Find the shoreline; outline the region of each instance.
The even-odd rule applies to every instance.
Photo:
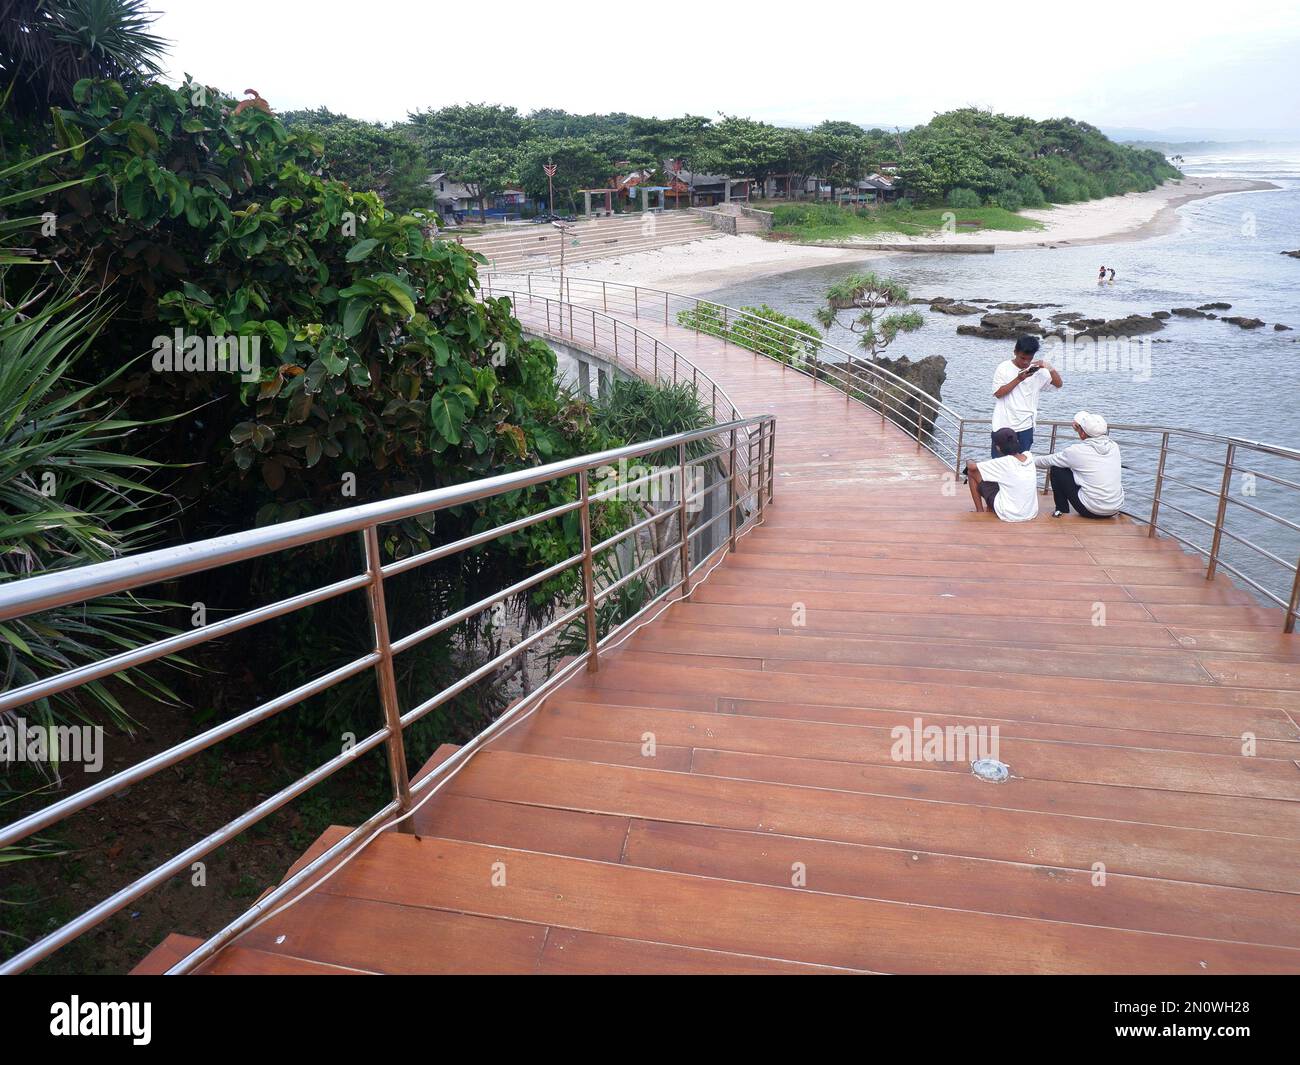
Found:
[[[1270,181],[1231,178],[1187,177],[1146,192],[1023,212],[1024,216],[1045,222],[1045,230],[1010,232],[988,231],[866,241],[871,247],[856,248],[844,241],[832,246],[775,242],[751,234],[716,237],[650,251],[583,262],[570,268],[574,275],[666,288],[687,295],[720,289],[733,284],[804,269],[909,254],[908,244],[991,245],[999,252],[1131,242],[1163,235],[1178,228],[1177,208],[1194,201],[1220,195],[1281,188]]]

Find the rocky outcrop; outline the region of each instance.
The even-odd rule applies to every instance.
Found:
[[[1171,317],[1171,313],[1167,311],[1157,311],[1152,313],[1152,317],[1159,320],[1167,320]]]
[[[1300,259],[1300,250],[1293,250],[1291,251],[1285,251],[1281,252],[1282,255],[1298,259]]]
[[[1186,307],[1180,307],[1178,308],[1173,308],[1171,313],[1176,316],[1187,318],[1195,318],[1204,319],[1210,316],[1203,311],[1198,309]]]
[[[1092,337],[1107,336],[1133,336],[1155,332],[1165,327],[1162,321],[1151,316],[1137,315],[1130,315],[1123,318],[1106,321],[1100,325],[1092,326],[1082,331],[1079,335]]]
[[[938,301],[930,305],[930,310],[934,312],[957,316],[977,314],[982,313],[982,308],[971,304],[952,301]]]
[[[979,325],[962,325],[957,328],[957,334],[1000,340],[1016,339],[1023,335],[1032,335],[1043,336],[1046,332],[1036,318],[1023,311],[984,314]]]
[[[1203,311],[1215,311],[1231,309],[1231,304],[1224,302],[1213,302],[1199,305],[1197,309]]]
[[[880,396],[880,379],[855,367],[853,373],[866,403],[877,409],[884,408],[887,417],[913,431],[919,423],[924,434],[933,431],[935,411],[933,405],[917,398],[906,388],[899,385],[884,385],[884,397]],[[871,363],[902,378],[935,399],[942,400],[942,388],[946,380],[946,359],[941,356],[929,356],[915,362],[904,356],[897,359],[875,358]]]
[[[1274,331],[1291,331],[1292,327],[1279,323],[1278,323],[1273,326]]]
[[[1050,316],[1050,321],[1058,324],[1064,322],[1069,322],[1079,320],[1083,317],[1082,312],[1068,311],[1055,313]]]
[[[1033,309],[1057,307],[1062,306],[1059,304],[1043,303],[992,303],[991,309],[1006,311],[1021,311]]]
[[[1231,317],[1224,317],[1222,321],[1236,325],[1244,329],[1256,329],[1266,324],[1260,319],[1241,316],[1233,316]]]

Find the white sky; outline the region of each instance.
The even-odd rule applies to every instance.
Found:
[[[936,112],[971,104],[1038,118],[1067,115],[1100,125],[1149,128],[1300,129],[1300,5],[1291,0],[1077,2],[996,0],[815,4],[757,2],[684,4],[610,0],[412,2],[406,0],[153,0],[159,33],[172,42],[171,81],[186,73],[230,92],[254,87],[278,110],[324,105],[359,118],[395,121],[412,109],[470,101],[593,112],[624,111],[645,115],[736,114],[787,124],[811,124],[825,118],[907,125],[925,121]]]

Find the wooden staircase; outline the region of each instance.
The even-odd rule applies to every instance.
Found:
[[[415,835],[387,832],[316,892],[221,953],[210,971],[291,971],[583,973],[679,972],[1300,973],[1300,640],[1280,634],[1280,617],[1222,579],[1207,582],[1198,561],[1126,520],[1051,519],[1013,526],[976,513],[937,462],[894,428],[836,392],[712,338],[661,324],[663,337],[723,385],[741,409],[777,413],[777,491],[763,522],[691,596],[602,658],[601,669],[559,689],[537,713],[490,742],[414,818]],[[1008,782],[983,782],[965,761],[896,760],[894,729],[925,725],[996,727]],[[173,936],[142,967],[155,970],[190,942]],[[346,830],[330,828],[301,861],[319,853]]]

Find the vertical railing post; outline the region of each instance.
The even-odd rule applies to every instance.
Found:
[[[384,592],[380,550],[376,526],[365,527],[362,535],[367,576],[367,603],[375,651],[380,657],[375,667],[376,678],[385,725],[388,732],[386,743],[389,769],[394,799],[400,804],[399,816],[412,809],[409,781]],[[405,831],[415,831],[409,819],[399,826]]]
[[[768,422],[761,422],[759,428],[759,450],[757,466],[756,490],[757,494],[757,519],[760,524],[763,519],[766,494],[764,479],[766,468],[766,457]]]
[[[729,511],[729,553],[735,551],[737,539],[737,520],[739,496],[739,486],[737,482],[737,431],[733,428],[730,432],[730,447],[728,489]]]
[[[588,657],[586,667],[588,672],[598,672],[598,635],[594,578],[593,541],[591,528],[588,471],[584,468],[578,475],[582,545],[582,578],[584,597],[586,605],[585,618]]]
[[[964,431],[964,418],[958,419],[958,430],[956,442],[956,451],[954,459],[954,472],[956,478],[959,482],[961,474],[961,454],[963,445]]]
[[[597,344],[596,313],[593,308],[592,313],[592,337],[593,351],[595,351]]]
[[[602,292],[602,301],[603,309],[606,313],[608,311],[607,290],[607,283],[604,281],[601,282]]]
[[[1167,455],[1167,448],[1170,434],[1166,431],[1162,436],[1157,468],[1152,493],[1152,506],[1149,524],[1148,538],[1152,538],[1156,536],[1157,522]]]
[[[1296,574],[1292,586],[1287,612],[1284,619],[1284,633],[1290,634],[1295,632],[1297,611],[1300,611],[1300,556],[1297,557]]]
[[[669,326],[669,295],[665,290],[664,297],[664,322],[665,326]]]
[[[1220,545],[1226,510],[1228,493],[1230,489],[1233,463],[1235,456],[1235,443],[1229,443],[1224,460],[1224,469],[1212,541],[1210,549],[1206,575],[1206,580],[1212,580],[1217,568]]]
[[[678,479],[681,498],[679,504],[679,534],[681,542],[680,552],[682,600],[688,598],[691,592],[690,579],[690,549],[687,504],[689,493],[686,472],[686,449],[684,443],[678,443],[679,470]]]
[[[770,504],[774,500],[775,471],[775,443],[776,421],[773,417],[770,422],[770,437],[768,445],[767,458],[767,499]]]
[[[639,288],[635,286],[633,287],[634,299],[634,318],[639,320]]]
[[[1054,423],[1051,428],[1051,432],[1048,450],[1048,454],[1055,453],[1056,449],[1058,426]],[[1041,492],[1042,495],[1047,495],[1049,491],[1051,467],[1049,466],[1045,468],[1043,485]]]

